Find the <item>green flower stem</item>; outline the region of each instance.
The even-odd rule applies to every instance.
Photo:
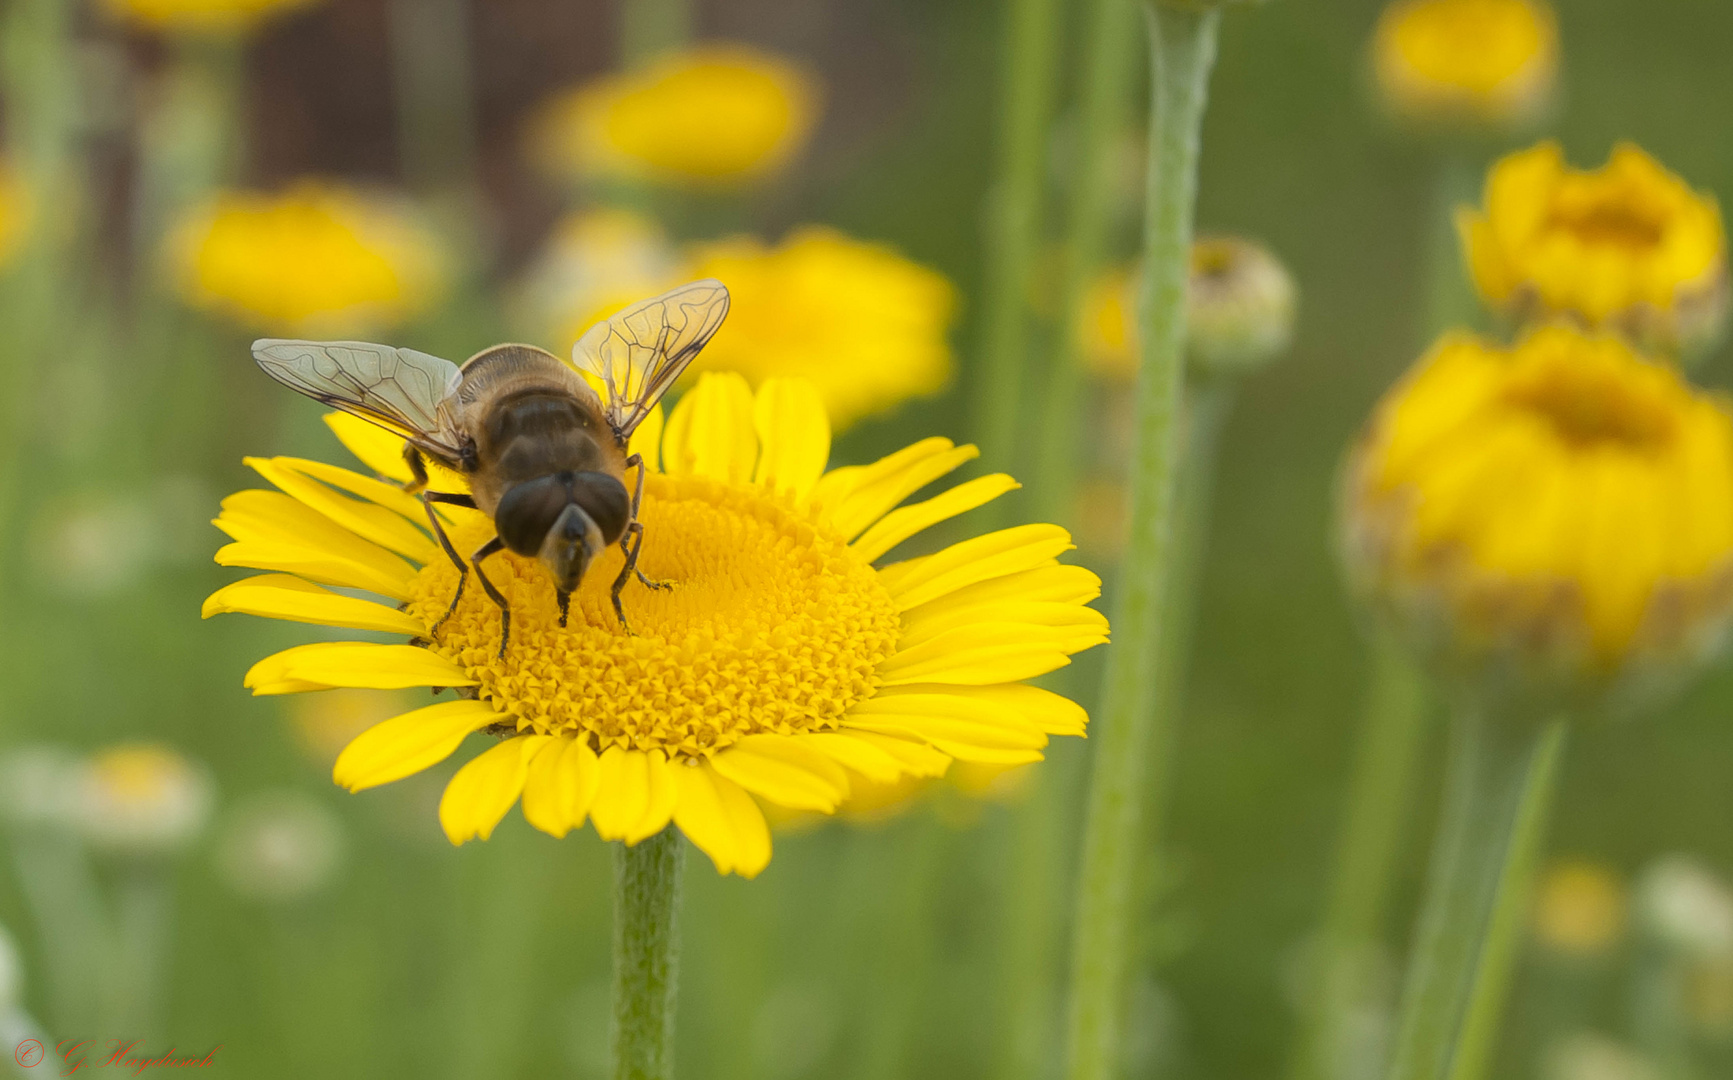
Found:
[[[1432,167],[1428,229],[1423,248],[1423,279],[1426,347],[1441,333],[1453,327],[1476,324],[1480,308],[1464,263],[1455,220],[1456,208],[1478,201],[1481,171],[1466,152],[1453,147],[1439,150]]]
[[[1390,1080],[1479,1080],[1484,1076],[1508,990],[1526,904],[1553,794],[1566,725],[1560,718],[1540,726],[1471,705],[1458,711],[1453,728],[1444,806],[1432,856],[1424,902],[1407,972]]]
[[[109,960],[107,976],[111,1014],[105,1028],[148,1040],[159,1035],[165,986],[165,960],[171,933],[173,907],[171,866],[155,859],[125,868],[115,885],[115,953]]]
[[[93,868],[79,840],[64,827],[30,827],[17,833],[12,844],[17,876],[39,936],[44,964],[43,976],[48,992],[50,1026],[59,1031],[87,1031],[104,1019],[99,1013],[100,987],[113,936]]]
[[[987,224],[976,428],[985,461],[993,468],[1012,468],[1022,417],[1022,398],[1029,357],[1030,293],[1037,251],[1041,241],[1041,211],[1047,134],[1053,107],[1059,34],[1059,0],[1005,0],[1006,23],[1002,54],[996,185],[989,195]]]
[[[672,1041],[677,975],[678,945],[677,919],[683,858],[680,833],[672,825],[655,836],[631,846],[621,845],[616,849],[612,1056],[614,1080],[668,1080],[672,1075]]]
[[[1386,633],[1375,637],[1366,712],[1342,824],[1328,904],[1316,945],[1298,1038],[1290,1068],[1291,1080],[1333,1080],[1344,1073],[1338,1056],[1345,1044],[1345,1027],[1373,995],[1368,964],[1383,939],[1403,827],[1410,814],[1410,797],[1431,710],[1427,685],[1414,660]]]
[[[1200,136],[1220,14],[1151,4],[1148,10],[1154,60],[1140,327],[1141,354],[1130,484],[1130,530],[1098,720],[1078,891],[1068,1031],[1067,1074],[1070,1080],[1111,1080],[1118,1072],[1130,940],[1131,904],[1140,855],[1153,843],[1140,828],[1144,806],[1160,804],[1161,793],[1146,789],[1146,776],[1164,777],[1165,767],[1148,761],[1152,748],[1165,747],[1171,718],[1155,711],[1163,703],[1155,685],[1173,628],[1169,623],[1175,491],[1181,448],[1180,412],[1183,395],[1186,290],[1195,203]]]
[[[450,197],[472,212],[456,223],[473,227],[473,205],[475,197],[476,138],[469,25],[472,12],[470,0],[391,0],[389,7],[391,61],[397,105],[399,152],[404,172],[412,187],[423,196]]]
[[[164,238],[178,216],[217,187],[234,181],[244,153],[241,107],[244,100],[245,48],[240,39],[190,37],[174,40],[160,103],[147,117],[142,128],[136,240],[139,254],[135,269],[145,283],[160,282],[158,252]]]
[[[1130,0],[1093,0],[1077,126],[1077,139],[1063,244],[1060,295],[1061,325],[1047,377],[1032,479],[1038,507],[1037,521],[1067,521],[1073,512],[1070,503],[1079,466],[1078,437],[1080,402],[1085,379],[1080,353],[1085,294],[1104,260],[1111,221],[1114,137],[1127,122],[1131,103],[1130,84],[1136,69],[1135,8]]]
[[[643,63],[661,52],[684,45],[694,36],[694,20],[691,0],[623,0],[620,16],[619,45],[622,62],[629,67]]]

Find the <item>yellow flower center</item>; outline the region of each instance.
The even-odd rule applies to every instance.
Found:
[[[1572,232],[1585,244],[1615,246],[1637,252],[1657,246],[1665,235],[1666,221],[1628,204],[1602,202],[1579,208],[1557,208],[1551,215],[1547,226]]]
[[[1677,424],[1672,405],[1652,383],[1634,381],[1622,374],[1602,367],[1572,363],[1564,361],[1514,375],[1504,398],[1513,405],[1530,410],[1551,425],[1557,435],[1574,449],[1586,450],[1598,445],[1608,449],[1638,451],[1663,451],[1673,436]]]
[[[750,487],[697,478],[651,475],[641,513],[646,535],[638,568],[671,587],[654,591],[633,580],[622,594],[632,634],[619,627],[609,594],[623,561],[617,546],[593,563],[572,600],[568,627],[560,628],[551,580],[538,561],[505,554],[487,559],[482,567],[512,605],[511,643],[505,659],[499,659],[499,610],[473,581],[430,648],[464,666],[480,682],[480,694],[540,733],[586,733],[597,751],[612,745],[690,756],[712,753],[751,733],[789,734],[831,728],[849,707],[874,690],[876,668],[895,651],[900,628],[895,605],[869,564],[850,552],[842,537],[810,515]],[[410,610],[431,623],[445,611],[458,581],[455,567],[441,558],[421,571]],[[479,519],[451,531],[459,551],[472,551],[492,535],[492,525]]]

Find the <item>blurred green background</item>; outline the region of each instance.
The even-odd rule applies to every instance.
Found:
[[[254,484],[240,454],[298,453],[343,460],[310,404],[263,385],[244,351],[250,334],[172,309],[131,319],[122,282],[136,263],[119,210],[135,167],[125,117],[91,123],[76,145],[102,228],[102,263],[76,269],[85,286],[48,335],[0,333],[5,362],[0,747],[160,739],[211,770],[218,815],[257,790],[293,788],[328,806],[342,825],[343,859],[332,883],[296,902],[262,903],[228,889],[203,839],[176,862],[168,981],[146,1043],[190,1050],[221,1043],[216,1073],[248,1077],[594,1077],[606,1074],[610,855],[589,830],[554,842],[511,813],[491,842],[450,848],[433,815],[445,771],[349,797],[297,742],[284,700],[249,698],[240,676],[264,652],[308,639],[293,627],[234,617],[198,622],[199,601],[233,575],[207,562],[220,537],[205,525],[222,494]],[[1145,917],[1154,965],[1134,995],[1132,1075],[1252,1080],[1282,1069],[1293,1016],[1284,988],[1321,902],[1360,711],[1366,654],[1332,557],[1329,524],[1337,458],[1377,396],[1424,347],[1422,256],[1434,214],[1429,152],[1380,124],[1366,98],[1363,58],[1376,0],[1284,0],[1228,14],[1205,134],[1199,226],[1259,236],[1291,266],[1302,292],[1293,353],[1245,384],[1225,436],[1170,823],[1168,871]],[[776,859],[756,882],[718,878],[695,856],[687,874],[677,1062],[686,1077],[988,1077],[1003,1039],[996,995],[1008,812],[950,804],[868,827],[838,822],[778,835]],[[827,107],[810,152],[788,177],[740,204],[697,207],[680,226],[691,237],[746,226],[773,238],[797,223],[827,222],[944,271],[962,291],[954,390],[853,430],[837,444],[832,464],[865,460],[929,433],[967,439],[983,198],[989,184],[1001,5],[983,0],[703,0],[694,9],[700,37],[745,41],[803,60],[827,82]],[[1733,196],[1733,141],[1724,129],[1733,92],[1733,12],[1715,0],[1561,0],[1563,106],[1552,126],[1576,164],[1597,165],[1615,140],[1635,140],[1698,188]],[[594,0],[475,0],[469,13],[486,248],[447,305],[389,340],[459,358],[506,336],[497,287],[526,265],[561,205],[521,164],[520,123],[537,100],[614,62],[617,13]],[[1721,668],[1663,716],[1583,731],[1571,744],[1551,848],[1632,874],[1675,849],[1733,870],[1733,674]],[[246,184],[266,188],[307,172],[390,184],[399,178],[383,2],[332,0],[273,20],[245,50]],[[123,495],[163,515],[157,555],[99,589],[74,588],[43,567],[44,522],[69,500]],[[69,0],[77,57],[142,94],[165,59],[162,41]],[[0,921],[21,944],[29,1011],[49,1019],[44,950],[15,862],[0,875]],[[1404,944],[1435,802],[1431,769],[1405,833],[1407,876],[1390,945]],[[17,326],[43,310],[24,271],[6,281],[2,312]],[[97,550],[125,550],[128,517],[99,516]],[[1535,1076],[1522,1030],[1506,1046],[1506,1075]],[[7,87],[30,86],[33,58],[11,50]],[[1055,747],[1055,768],[1078,773],[1087,747]],[[1088,699],[1100,657],[1087,656],[1073,685]],[[117,1033],[45,1019],[55,1037]],[[1699,372],[1716,386],[1727,378],[1724,352]],[[1083,4],[1071,2],[1065,26],[1075,39]],[[1137,245],[1129,226],[1114,241],[1122,255]],[[127,872],[102,869],[111,893]]]

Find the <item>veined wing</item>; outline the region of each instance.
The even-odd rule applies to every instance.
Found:
[[[252,344],[252,353],[259,366],[274,379],[308,396],[388,429],[447,464],[461,457],[449,400],[453,398],[462,376],[457,365],[420,351],[361,342],[320,342],[262,338]]]
[[[590,328],[573,348],[573,365],[598,377],[604,386],[604,411],[622,444],[719,329],[730,307],[727,288],[715,279],[702,279],[641,302]]]

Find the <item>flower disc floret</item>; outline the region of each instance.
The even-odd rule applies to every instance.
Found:
[[[400,439],[346,415],[330,418],[339,438],[384,481],[315,461],[285,458],[248,461],[276,490],[241,491],[226,499],[217,523],[232,539],[217,561],[267,572],[232,584],[206,600],[205,615],[234,611],[402,636],[406,641],[321,642],[293,647],[256,663],[244,681],[259,695],[355,688],[455,687],[459,694],[371,726],[341,752],[333,776],[352,791],[387,783],[438,764],[476,731],[503,737],[456,772],[441,801],[440,820],[453,843],[488,836],[519,797],[529,823],[558,837],[589,821],[603,838],[635,843],[674,823],[724,871],[755,875],[771,857],[762,803],[791,811],[834,812],[855,787],[942,775],[953,759],[1004,767],[1038,761],[1049,734],[1083,734],[1086,715],[1066,698],[1023,684],[1106,639],[1107,621],[1087,605],[1100,593],[1095,574],[1056,561],[1072,544],[1062,528],[1032,524],[975,537],[900,563],[874,565],[907,539],[1015,488],[1009,477],[988,474],[905,506],[906,499],[976,456],[946,439],[926,439],[872,464],[825,471],[831,435],[817,388],[800,380],[767,378],[755,395],[738,373],[704,375],[665,423],[658,410],[635,434],[631,448],[648,459],[640,569],[665,589],[629,581],[623,595],[631,631],[616,620],[609,591],[624,562],[617,548],[596,559],[573,597],[567,626],[559,626],[552,583],[538,562],[503,553],[484,563],[512,609],[511,645],[500,657],[500,612],[473,583],[443,624],[459,575],[425,528],[422,505],[390,481],[407,481]],[[474,550],[493,533],[477,511],[440,509],[459,550]],[[463,477],[435,470],[434,490],[462,491]]]
[[[1349,568],[1358,585],[1426,652],[1451,666],[1519,684],[1579,693],[1686,671],[1721,642],[1733,611],[1733,421],[1723,400],[1691,388],[1671,367],[1646,360],[1614,336],[1590,337],[1566,325],[1539,329],[1508,351],[1465,334],[1448,334],[1380,404],[1348,467],[1344,527]]]
[[[1468,265],[1478,291],[1489,304],[1520,320],[1564,315],[1592,328],[1620,331],[1640,346],[1657,351],[1699,351],[1718,336],[1727,311],[1728,294],[1725,232],[1715,198],[1695,191],[1635,145],[1617,145],[1606,165],[1594,171],[1569,168],[1558,143],[1548,141],[1500,160],[1487,175],[1483,209],[1459,211],[1458,220]]]

